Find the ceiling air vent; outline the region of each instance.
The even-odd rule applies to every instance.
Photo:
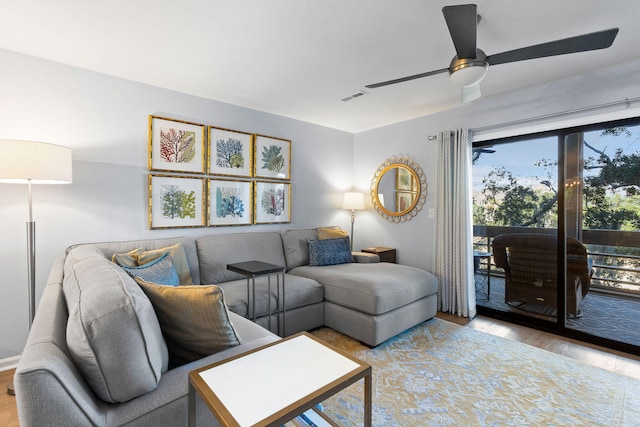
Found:
[[[364,91],[359,91],[351,95],[341,99],[344,102],[350,101],[354,99],[362,97],[366,95],[368,95],[368,93]]]

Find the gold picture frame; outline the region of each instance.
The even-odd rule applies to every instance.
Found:
[[[253,169],[253,147],[254,135],[250,133],[227,129],[209,126],[208,135],[209,146],[208,151],[208,175],[234,176],[244,178],[251,178]]]
[[[271,181],[255,181],[254,190],[254,224],[291,223],[291,183]]]
[[[261,178],[283,180],[291,180],[291,140],[289,140],[262,135],[256,134],[254,140],[254,177]]]
[[[149,124],[148,167],[150,171],[206,174],[206,126],[202,124],[150,115]]]
[[[253,181],[248,181],[212,178],[207,180],[208,194],[208,226],[226,226],[249,225],[253,224]]]
[[[149,229],[190,228],[205,227],[205,178],[201,177],[165,175],[148,174],[148,221]]]

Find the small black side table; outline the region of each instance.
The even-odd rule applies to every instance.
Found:
[[[490,288],[491,266],[491,262],[492,252],[485,252],[473,251],[474,259],[474,274],[478,273],[481,261],[484,257],[487,259],[487,268],[486,291],[487,301],[491,300],[490,299]],[[484,284],[482,283],[479,288],[481,292]],[[478,290],[478,285],[476,282],[476,290]]]
[[[244,275],[247,279],[247,318],[249,318],[250,306],[251,304],[252,310],[251,320],[255,322],[255,278],[259,276],[267,275],[268,283],[268,298],[269,311],[268,326],[271,331],[271,275],[276,274],[277,281],[276,288],[276,312],[278,321],[277,328],[278,335],[283,336],[286,332],[285,325],[285,284],[284,267],[259,261],[253,260],[244,262],[230,264],[226,265],[228,270],[234,272]],[[282,305],[280,305],[280,276],[282,276]],[[282,335],[280,333],[280,313],[282,313]]]

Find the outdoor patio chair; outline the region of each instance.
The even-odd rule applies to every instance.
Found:
[[[516,307],[529,303],[542,304],[553,308],[557,308],[557,286],[558,282],[557,267],[557,237],[552,235],[538,234],[503,234],[495,237],[492,244],[495,265],[505,271],[505,302]],[[566,306],[568,314],[577,317],[581,317],[580,303],[589,291],[592,269],[584,245],[576,239],[567,238],[566,248],[567,288]]]

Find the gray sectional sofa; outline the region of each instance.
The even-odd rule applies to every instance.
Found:
[[[368,254],[355,255],[361,262],[324,266],[309,266],[308,240],[318,240],[318,228],[273,232],[220,234],[191,238],[177,238],[75,245],[67,250],[66,256],[56,260],[41,298],[31,330],[14,379],[21,426],[66,425],[145,425],[164,426],[187,425],[187,372],[280,339],[267,328],[269,317],[268,300],[275,306],[275,292],[266,291],[266,277],[256,280],[256,323],[245,319],[248,312],[246,278],[228,270],[225,265],[254,259],[285,267],[286,335],[323,326],[327,326],[370,345],[374,346],[436,314],[437,280],[431,273],[412,267],[377,262],[377,256]],[[150,302],[136,282],[112,261],[114,255],[138,249],[152,250],[178,244],[184,249],[189,277],[194,284],[217,284],[223,291],[228,320],[242,342],[180,366],[169,366],[166,346],[161,327]],[[198,425],[219,425],[204,405],[199,400],[196,405]],[[274,314],[272,321],[274,331],[278,320]]]

